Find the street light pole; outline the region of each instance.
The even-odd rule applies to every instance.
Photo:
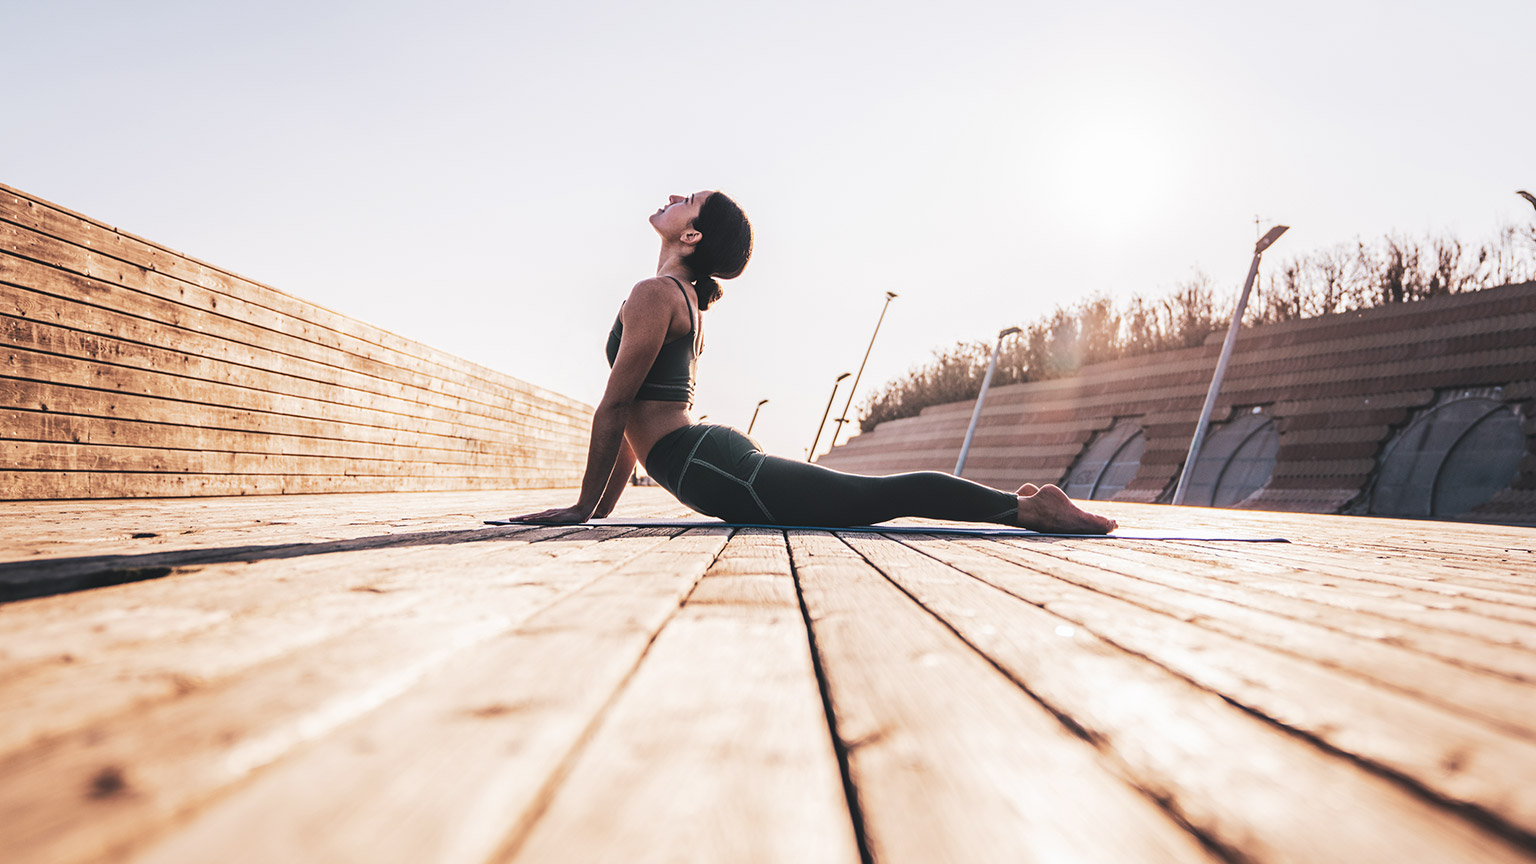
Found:
[[[1235,343],[1250,292],[1257,273],[1262,253],[1288,230],[1288,226],[1277,225],[1256,242],[1251,267],[1239,298],[1208,390],[1191,444],[1175,490],[1172,503],[1177,505],[1183,504],[1189,480],[1206,432]]]
[[[1009,327],[999,332],[981,387],[954,471],[955,476],[960,476],[966,461],[987,393],[997,365],[1003,338],[1021,332],[1020,327]]]
[[[745,434],[750,435],[754,424],[760,410],[763,405],[770,401],[767,399],[762,399],[757,404]]]
[[[828,448],[835,447],[837,437],[846,421],[848,413],[870,353],[882,322],[890,302],[898,296],[895,292],[887,291],[885,304],[880,315],[875,329],[850,391],[843,411],[834,430],[832,441]]]
[[[827,406],[818,428],[813,444],[808,452],[807,461],[809,462],[814,459],[816,446],[819,442],[819,438],[828,417],[839,386],[842,381],[849,377],[852,373],[844,372],[836,378],[833,390],[828,402]]]

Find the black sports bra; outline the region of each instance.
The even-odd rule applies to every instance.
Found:
[[[636,394],[638,400],[692,403],[698,353],[701,349],[699,335],[701,320],[694,308],[688,292],[677,278],[666,276],[674,281],[682,292],[689,310],[691,327],[688,334],[662,346],[653,364]],[[607,340],[606,353],[610,368],[616,360],[623,333],[621,314],[616,318]]]

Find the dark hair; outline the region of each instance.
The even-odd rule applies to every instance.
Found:
[[[695,248],[683,261],[693,276],[701,310],[706,309],[721,296],[722,290],[715,278],[731,279],[740,275],[751,256],[753,244],[751,225],[741,208],[725,194],[717,191],[707,195],[692,226],[703,236]]]

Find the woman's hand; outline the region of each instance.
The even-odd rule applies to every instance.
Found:
[[[572,524],[586,522],[592,513],[577,506],[549,509],[538,512],[509,517],[507,521],[553,524]]]

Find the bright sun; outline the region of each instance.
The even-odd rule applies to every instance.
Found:
[[[1037,120],[1049,124],[1044,128],[1035,127],[1029,136],[1036,144],[1039,159],[1034,178],[1042,195],[1053,200],[1062,219],[1087,223],[1099,231],[1120,233],[1159,216],[1185,181],[1192,131],[1164,99],[1151,98],[1144,92],[1079,88],[1072,98],[1056,99]]]

